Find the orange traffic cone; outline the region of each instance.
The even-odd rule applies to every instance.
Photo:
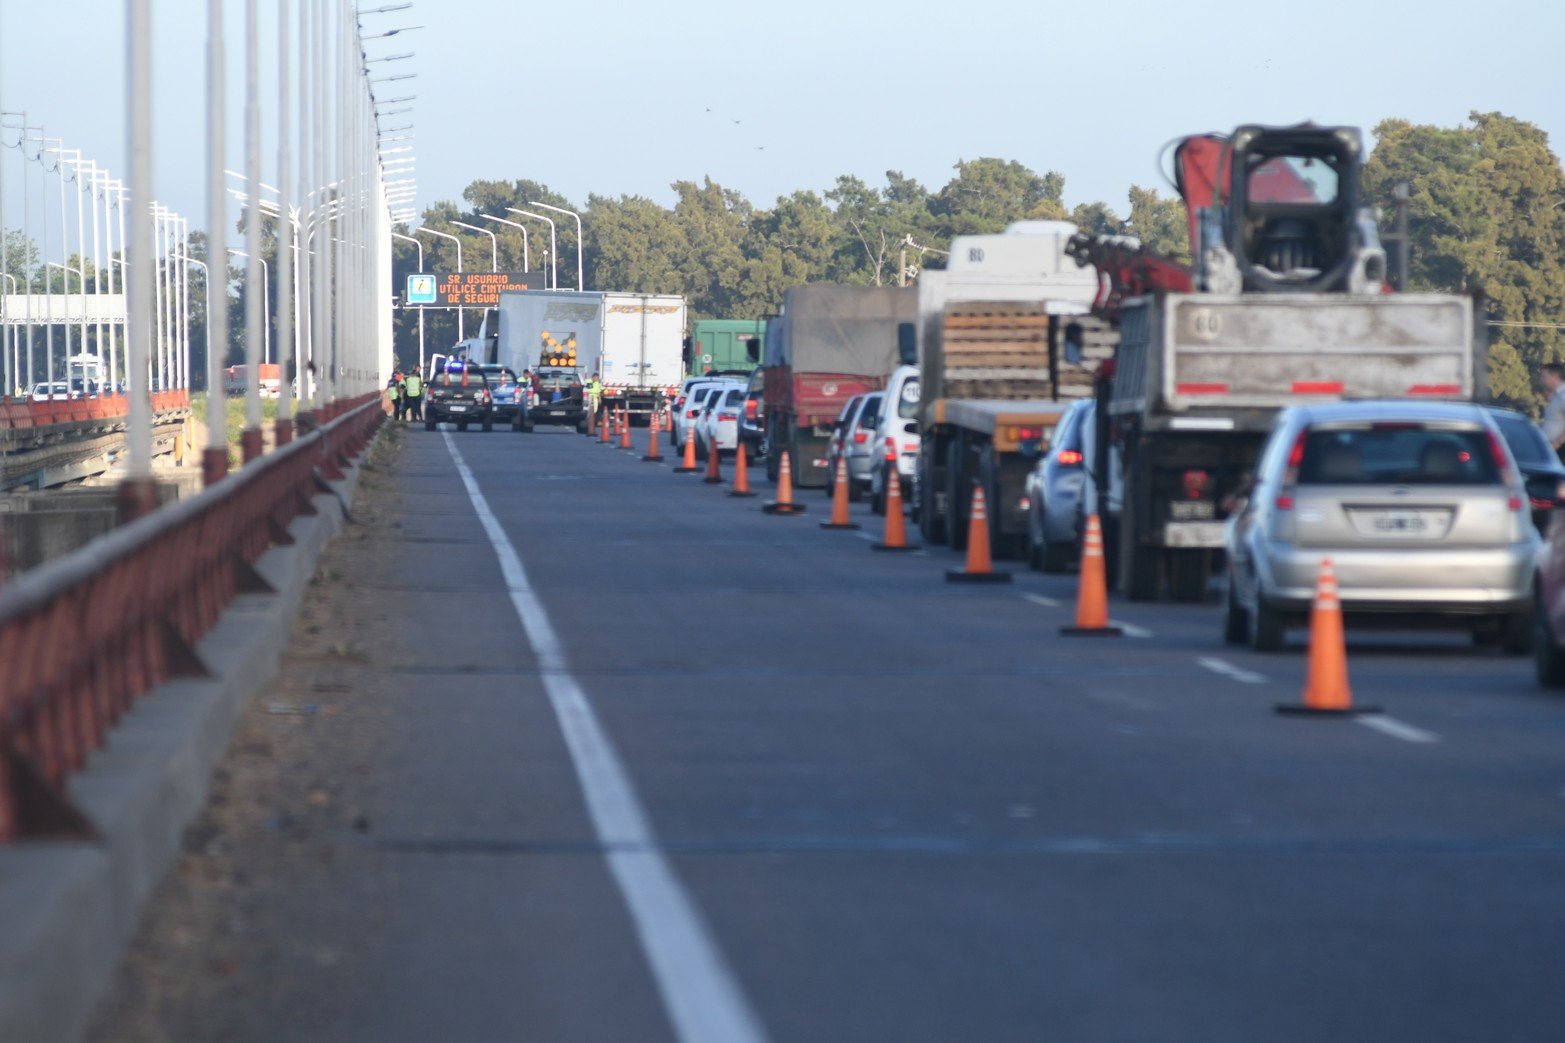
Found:
[[[675,473],[693,473],[697,471],[693,426],[687,426],[684,444],[682,465],[673,468]]]
[[[610,415],[606,405],[600,408],[598,421],[599,439],[600,444],[609,444],[611,435],[611,430]]]
[[[990,532],[985,493],[982,484],[975,482],[969,516],[966,567],[960,570],[947,570],[946,577],[949,582],[1012,582],[1012,574],[1008,572],[998,572],[993,569],[990,545]]]
[[[734,497],[751,497],[755,495],[751,490],[748,478],[747,455],[744,440],[740,437],[736,450],[735,477],[733,486],[727,495]]]
[[[1340,716],[1382,712],[1378,706],[1353,707],[1346,662],[1340,596],[1331,558],[1323,558],[1318,575],[1317,588],[1311,612],[1308,669],[1302,704],[1278,704],[1277,713],[1289,715]]]
[[[720,471],[720,451],[715,438],[709,448],[706,473],[702,481],[706,484],[721,484],[723,480]]]
[[[906,531],[900,480],[893,471],[886,486],[884,503],[885,509],[885,523],[882,543],[872,544],[873,549],[881,551],[911,551],[919,549],[919,545],[908,543]]]
[[[1088,516],[1081,558],[1076,625],[1060,627],[1061,634],[1077,636],[1123,636],[1123,629],[1110,623],[1108,615],[1106,577],[1101,526],[1097,514]]]
[[[803,505],[795,503],[793,499],[792,477],[790,457],[788,451],[783,451],[780,458],[778,486],[778,499],[764,504],[762,510],[769,514],[792,515],[803,513],[806,509]]]
[[[820,523],[820,528],[834,530],[858,530],[861,525],[851,522],[848,485],[849,480],[845,457],[839,455],[833,485],[833,500],[831,520]]]
[[[655,412],[649,417],[649,446],[647,454],[642,457],[643,462],[661,462],[662,458],[659,445],[660,415]]]
[[[632,449],[631,432],[631,425],[628,405],[621,407],[620,448],[625,449]]]

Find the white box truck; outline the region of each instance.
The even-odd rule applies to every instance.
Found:
[[[493,360],[517,371],[573,369],[583,382],[596,374],[604,384],[606,401],[628,404],[633,417],[645,420],[677,389],[682,379],[686,308],[683,297],[601,291],[592,292],[528,290],[501,293]],[[540,395],[533,420],[546,423],[580,423],[580,404],[564,408]]]

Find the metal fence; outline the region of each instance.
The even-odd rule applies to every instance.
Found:
[[[364,448],[385,417],[381,392],[325,404],[318,414],[319,427],[185,500],[131,522],[68,557],[27,574],[0,593],[0,840],[90,833],[91,828],[64,798],[65,781],[105,739],[105,733],[138,697],[164,681],[207,673],[194,649],[238,593],[268,589],[253,566],[271,545],[291,542],[286,529],[296,516],[311,513],[319,477],[340,477],[342,465]],[[77,403],[38,403],[61,410]]]

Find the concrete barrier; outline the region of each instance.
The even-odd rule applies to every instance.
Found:
[[[71,1041],[81,1037],[136,927],[144,900],[178,855],[183,830],[203,806],[213,769],[226,751],[244,705],[272,678],[322,548],[342,526],[344,508],[351,504],[359,472],[357,465],[313,500],[317,515],[297,517],[288,530],[295,543],[270,549],[255,567],[277,593],[240,595],[197,648],[212,678],[171,682],[142,697],[110,733],[107,743],[69,783],[69,796],[101,833],[96,842],[22,843],[0,847],[0,1040]]]

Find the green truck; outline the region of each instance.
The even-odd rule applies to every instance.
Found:
[[[714,319],[693,321],[691,337],[687,343],[686,370],[688,376],[728,373],[747,376],[762,362],[766,323],[764,319],[750,320]]]

